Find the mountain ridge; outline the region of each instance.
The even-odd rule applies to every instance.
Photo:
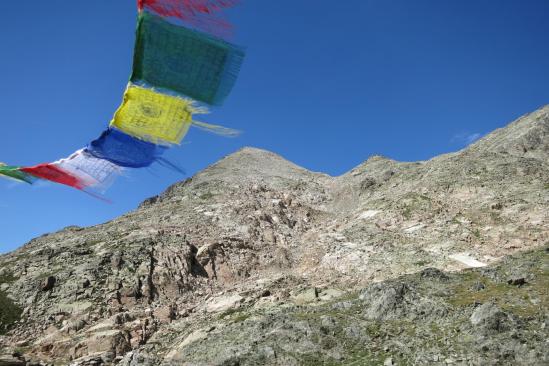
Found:
[[[549,105],[489,134],[463,150],[419,162],[399,162],[377,155],[338,177],[312,172],[268,151],[247,147],[235,152],[193,176],[144,201],[138,208],[109,222],[85,228],[71,227],[34,239],[17,250],[0,256],[0,300],[10,312],[0,312],[0,350],[12,364],[148,365],[308,364],[355,364],[363,356],[376,365],[390,358],[401,363],[440,363],[460,357],[475,364],[528,364],[549,359],[539,338],[546,333],[545,318],[522,314],[535,308],[547,315],[545,249],[549,242]],[[387,355],[383,348],[398,349],[379,328],[423,333],[434,345],[415,340],[412,348]],[[436,345],[436,331],[425,327],[441,323],[440,334],[450,335],[455,321],[468,337],[448,345]],[[487,327],[469,324],[468,316],[504,325]],[[487,289],[474,290],[457,286],[461,281],[477,287],[472,278]],[[457,292],[475,301],[461,301],[450,295]],[[358,324],[352,325],[345,320],[350,314],[351,309]],[[484,342],[491,342],[486,352],[476,348]],[[396,324],[397,314],[403,314],[406,324]],[[355,347],[368,341],[364,355]],[[516,342],[528,344],[534,354],[518,346]],[[515,282],[531,284],[517,290]],[[388,339],[376,342],[378,332]],[[233,333],[242,331],[242,337],[229,337]],[[521,303],[523,296],[536,303]],[[475,300],[483,304],[479,315]],[[224,347],[214,346],[217,338]],[[297,354],[290,349],[297,343]]]

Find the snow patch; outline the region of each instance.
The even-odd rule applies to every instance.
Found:
[[[361,219],[369,219],[374,217],[381,212],[377,210],[368,210],[364,212],[358,217]]]
[[[472,268],[475,268],[484,267],[488,265],[484,263],[477,260],[472,257],[471,257],[469,253],[456,253],[458,254],[453,254],[448,257],[465,265]]]

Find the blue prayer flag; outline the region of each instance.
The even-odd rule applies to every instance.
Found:
[[[99,138],[91,142],[86,149],[88,153],[98,158],[107,160],[121,167],[136,168],[148,167],[160,158],[167,148],[167,147],[155,144],[137,139],[118,130],[112,128],[103,132]]]

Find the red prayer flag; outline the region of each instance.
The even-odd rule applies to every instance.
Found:
[[[172,16],[184,19],[185,17],[199,13],[206,14],[211,14],[218,11],[235,6],[238,1],[236,0],[138,0],[138,7],[141,11],[144,7],[148,7],[162,16]]]
[[[57,183],[66,185],[81,190],[85,188],[86,184],[82,181],[76,177],[52,164],[48,163],[44,163],[33,167],[28,167],[20,168],[20,170],[31,175]]]
[[[213,16],[213,14],[236,5],[239,0],[138,0],[138,10],[146,9],[160,16],[165,17],[178,18],[192,27],[206,31],[218,36],[225,37],[231,28],[230,23]]]

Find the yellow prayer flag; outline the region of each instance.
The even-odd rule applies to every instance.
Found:
[[[188,131],[191,124],[193,114],[204,113],[208,113],[206,109],[196,107],[193,100],[162,94],[146,88],[130,85],[125,92],[123,103],[114,116],[111,122],[111,126],[137,138],[155,143],[164,143],[179,144]]]

